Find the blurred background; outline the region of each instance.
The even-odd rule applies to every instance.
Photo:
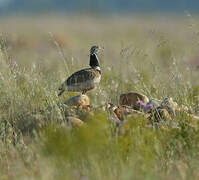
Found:
[[[161,0],[110,0],[72,0],[74,1],[68,0],[11,0],[0,0],[0,7],[1,13],[6,14],[21,13],[23,12],[30,13],[59,12],[74,13],[78,12],[95,13],[103,14],[104,13],[130,13],[134,12],[143,13],[152,13],[156,12],[163,13],[161,12],[172,13],[182,13],[185,11],[196,12],[197,14],[199,5],[199,1],[195,0],[169,0],[165,1]]]

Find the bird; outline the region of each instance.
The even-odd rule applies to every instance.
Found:
[[[95,88],[98,83],[99,85],[99,83],[101,79],[101,71],[98,56],[98,52],[104,49],[99,46],[94,45],[94,46],[91,47],[90,52],[90,64],[89,62],[90,68],[86,68],[78,71],[74,73],[69,77],[67,79],[61,86],[59,89],[60,92],[59,92],[58,96],[62,95],[65,92],[63,91],[82,92],[82,94],[86,94],[86,92],[90,90]]]

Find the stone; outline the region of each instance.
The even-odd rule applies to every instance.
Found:
[[[64,104],[71,106],[75,106],[81,109],[84,108],[90,107],[90,100],[88,96],[84,94],[82,94],[72,97],[65,102]]]
[[[121,106],[124,105],[129,106],[134,108],[132,109],[138,110],[140,109],[140,105],[137,105],[137,102],[140,101],[146,104],[146,103],[150,102],[149,101],[148,97],[140,93],[134,92],[128,92],[130,93],[125,93],[120,95],[119,99],[119,103]]]
[[[112,116],[116,119],[120,120],[124,120],[124,119],[121,109],[117,106],[111,103],[107,103],[105,106],[105,108],[110,114]]]
[[[81,120],[78,118],[69,116],[65,118],[67,119],[66,120],[69,125],[73,127],[80,127],[84,125],[85,123]]]
[[[159,107],[157,108],[156,108],[151,112],[150,121],[156,122],[160,122],[161,120],[165,121],[170,120],[172,119],[168,111],[166,111],[168,110],[160,107]]]

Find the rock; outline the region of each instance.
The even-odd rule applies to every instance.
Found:
[[[160,107],[157,107],[159,108],[154,108],[156,109],[152,110],[151,115],[149,119],[151,120],[149,121],[156,122],[160,122],[161,120],[165,121],[170,120],[172,119],[168,111],[166,111],[168,110]]]
[[[146,104],[146,103],[150,102],[149,101],[148,97],[142,94],[135,92],[128,92],[130,93],[125,93],[120,95],[119,102],[120,105],[124,105],[133,107],[135,110],[139,110],[140,109],[140,105],[137,105],[137,102],[140,101],[141,101]]]
[[[76,106],[72,106],[72,107],[65,104],[63,104],[59,103],[58,106],[62,113],[63,115],[64,113],[64,117],[72,116],[72,117],[76,115]]]
[[[75,106],[81,109],[83,108],[87,108],[90,107],[90,100],[88,96],[84,94],[80,94],[80,95],[75,96],[67,100],[64,104],[71,106]]]
[[[145,109],[145,112],[151,113],[151,118],[152,118],[157,122],[159,122],[161,120],[165,120],[170,119],[175,117],[175,110],[176,110],[178,106],[176,102],[174,102],[172,98],[168,97],[163,100],[163,101],[156,99],[153,98],[149,100],[149,101],[146,105],[146,107],[150,105],[151,105],[151,108],[149,109]]]
[[[107,103],[106,105],[105,103],[105,110],[112,111],[113,111],[117,108],[119,107],[111,103]]]
[[[168,97],[164,99],[161,104],[161,107],[167,109],[167,110],[172,117],[172,119],[175,115],[176,117],[176,113],[190,113],[191,111],[191,109],[184,105],[179,105],[174,101],[173,100],[171,97]]]
[[[161,104],[161,107],[165,107],[165,108],[169,107],[173,112],[174,114],[175,112],[178,108],[179,107],[177,103],[173,101],[174,100],[170,97],[168,97],[164,99]]]
[[[117,106],[111,103],[109,103],[105,105],[105,109],[108,111],[109,111],[110,114],[115,118],[119,120],[124,120],[124,117],[121,109]]]
[[[109,103],[106,106],[106,110],[108,110],[111,114],[112,115],[117,119],[122,121],[126,119],[127,117],[131,117],[135,118],[139,116],[144,116],[142,117],[146,118],[150,115],[149,114],[141,112],[137,110],[135,110],[129,106],[124,105],[120,106],[117,106],[113,104]]]
[[[124,106],[121,106],[120,108],[125,116],[130,117],[134,117],[135,118],[139,116],[143,116],[144,118],[148,116],[148,114],[137,110],[130,108],[132,107],[126,106],[122,105]]]
[[[194,120],[199,120],[199,116],[188,114],[188,116],[192,118]]]
[[[185,112],[190,113],[191,109],[190,111],[190,107],[189,109],[188,107],[184,105],[180,105],[178,109],[181,111]]]
[[[66,120],[69,125],[73,127],[80,127],[84,125],[85,123],[81,120],[79,118],[68,116],[70,117],[66,117]]]
[[[176,112],[183,112],[187,113],[192,114],[193,110],[190,108],[184,105],[178,105],[178,109],[177,107]]]
[[[149,105],[147,106],[152,105],[152,108],[156,108],[160,106],[162,101],[157,99],[151,98],[150,98],[148,103],[145,105]]]

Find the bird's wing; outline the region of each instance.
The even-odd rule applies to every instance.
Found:
[[[89,80],[92,80],[98,75],[96,71],[91,68],[86,68],[88,69],[85,69],[78,71],[74,73],[66,80],[66,84],[69,85],[75,84],[82,83]]]

